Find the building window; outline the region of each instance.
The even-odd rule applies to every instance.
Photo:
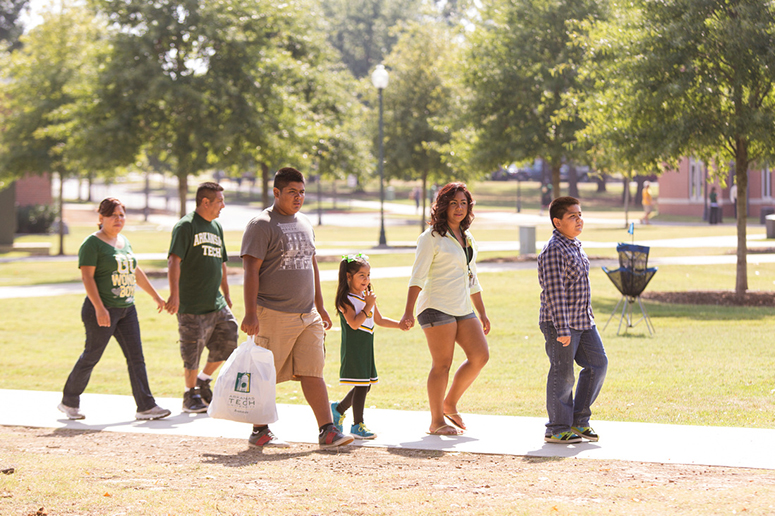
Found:
[[[772,175],[768,162],[761,172],[762,198],[765,199],[772,199]]]
[[[702,161],[700,161],[690,158],[689,163],[689,196],[691,200],[702,200],[704,193],[704,174]]]

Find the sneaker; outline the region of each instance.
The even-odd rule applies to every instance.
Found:
[[[212,400],[213,395],[212,391],[210,387],[211,379],[204,380],[197,378],[196,388],[199,388],[200,394],[203,401],[205,405],[209,406]]]
[[[575,426],[571,428],[571,431],[580,437],[592,442],[595,442],[599,441],[599,435],[590,427],[586,426],[576,427]]]
[[[566,431],[558,434],[554,434],[546,435],[544,440],[549,443],[566,444],[574,444],[582,442],[582,438],[574,433],[570,431]]]
[[[331,405],[331,410],[333,418],[333,423],[337,430],[341,433],[343,433],[343,426],[345,419],[345,415],[338,412],[337,408],[338,406],[338,402],[332,402]]]
[[[349,444],[354,441],[354,437],[350,435],[345,435],[339,431],[332,425],[332,426],[321,431],[319,435],[319,444],[321,448],[330,448]]]
[[[288,443],[280,440],[272,433],[268,426],[257,432],[252,432],[248,439],[250,444],[260,447],[268,446],[285,447],[291,447]]]
[[[162,408],[157,405],[152,408],[148,410],[142,412],[138,411],[135,415],[135,419],[140,420],[157,420],[168,416],[171,414],[170,410]]]
[[[67,406],[62,403],[60,403],[57,408],[66,415],[68,419],[73,420],[78,420],[85,419],[85,415],[82,413],[78,407],[71,407]]]
[[[184,393],[182,408],[183,412],[190,413],[202,413],[207,411],[207,406],[203,401],[198,387],[190,389]]]
[[[367,440],[376,438],[377,434],[373,433],[367,428],[363,422],[359,423],[359,424],[351,426],[350,434],[359,439],[363,439]]]

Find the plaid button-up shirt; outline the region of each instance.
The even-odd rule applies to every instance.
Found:
[[[595,325],[591,302],[591,292],[589,280],[589,261],[578,239],[570,240],[555,229],[552,236],[538,257],[538,275],[541,288],[539,323],[552,322],[559,336],[570,336],[570,329],[581,330],[591,329]]]

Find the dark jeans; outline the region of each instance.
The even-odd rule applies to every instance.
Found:
[[[570,430],[570,426],[589,426],[592,405],[599,394],[606,375],[608,362],[603,345],[596,327],[586,330],[571,330],[571,343],[564,348],[557,340],[557,333],[552,323],[541,323],[540,328],[546,340],[546,352],[550,361],[550,369],[547,379],[547,410],[550,421],[546,424],[547,432],[555,434]],[[575,397],[573,391],[574,383],[574,362],[582,367],[578,380]]]
[[[111,338],[115,337],[126,359],[132,391],[139,412],[153,408],[156,404],[149,386],[143,353],[137,312],[134,305],[127,308],[108,308],[111,323],[109,327],[102,327],[98,325],[94,306],[87,296],[82,307],[82,319],[86,331],[85,349],[77,361],[65,384],[62,401],[64,405],[78,408],[80,404],[80,396],[87,387],[92,371],[101,358]]]

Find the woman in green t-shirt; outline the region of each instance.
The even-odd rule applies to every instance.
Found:
[[[120,234],[126,222],[126,211],[124,205],[116,198],[105,198],[99,206],[99,230],[86,238],[79,249],[79,267],[87,295],[82,308],[82,317],[86,333],[85,348],[69,376],[64,388],[62,401],[57,408],[71,419],[82,419],[86,417],[80,410],[80,396],[87,387],[92,371],[100,359],[111,337],[115,337],[126,359],[133,394],[137,407],[136,419],[145,420],[167,417],[171,412],[158,406],[150,390],[143,353],[137,312],[134,303],[134,294],[136,285],[152,296],[160,313],[166,303],[138,266],[128,239]]]

